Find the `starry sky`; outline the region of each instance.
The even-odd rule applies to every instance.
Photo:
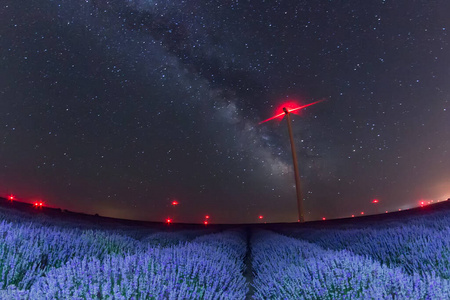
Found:
[[[291,116],[300,167],[306,220],[346,217],[363,211],[367,214],[416,207],[421,200],[442,200],[450,197],[450,71],[449,23],[450,5],[449,0],[421,1],[400,0],[348,1],[216,0],[211,1],[119,0],[3,0],[0,9],[0,193],[30,202],[40,198],[49,206],[106,216],[161,222],[170,216],[177,222],[202,222],[207,213],[211,223],[259,223],[258,216],[263,214],[265,222],[295,222],[297,218],[294,178],[286,119],[258,124],[275,114],[286,101],[302,105],[322,99],[326,100]]]

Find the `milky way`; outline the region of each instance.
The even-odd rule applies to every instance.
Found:
[[[169,216],[180,222],[202,222],[205,214],[209,214],[213,223],[257,222],[261,214],[266,222],[289,222],[297,220],[292,159],[285,120],[258,124],[273,115],[285,101],[294,101],[301,105],[321,99],[327,100],[293,115],[294,134],[299,159],[307,220],[349,216],[364,211],[368,214],[415,206],[422,200],[442,200],[450,196],[450,81],[448,1],[345,1],[327,1],[316,4],[306,1],[103,1],[3,1],[0,10],[0,194],[13,193],[26,202],[42,198],[48,205],[77,211],[124,218],[159,221]],[[175,199],[180,203],[176,208],[169,205]]]

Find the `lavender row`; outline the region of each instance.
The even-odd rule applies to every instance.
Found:
[[[340,251],[326,250],[316,245],[270,232],[259,232],[251,239],[254,275],[255,299],[446,299],[450,293],[450,281],[431,275],[421,276],[416,273],[409,275],[399,268],[390,268],[367,257],[356,255],[346,250]]]
[[[369,228],[363,229],[342,230],[330,229],[314,230],[306,229],[283,231],[293,237],[300,238],[317,244],[325,248],[337,250],[346,249],[360,255],[368,255],[377,260],[391,267],[400,267],[410,274],[417,272],[421,274],[430,273],[434,273],[446,279],[450,279],[450,227],[440,230],[435,230],[431,228],[423,226],[404,226],[385,229],[373,229]]]
[[[95,258],[76,258],[71,260],[63,267],[51,269],[28,290],[22,290],[11,287],[0,292],[0,298],[19,299],[244,299],[248,289],[245,279],[242,274],[243,266],[242,259],[245,254],[245,241],[240,233],[228,232],[203,237],[196,241],[166,248],[150,248],[138,254],[124,256],[118,255],[108,255],[102,260]]]
[[[36,226],[30,223],[22,225],[11,223],[3,222],[0,223],[0,235],[2,238],[0,242],[0,290],[12,285],[21,288],[29,288],[34,281],[52,267],[58,267],[63,265],[72,258],[95,257],[101,260],[104,256],[115,253],[132,253],[136,252],[140,245],[137,241],[129,237],[107,232],[87,230],[83,231],[76,229],[60,229],[56,227],[48,227]]]
[[[208,235],[214,232],[211,230],[204,229],[200,230],[189,230],[167,231],[160,231],[154,232],[145,236],[140,239],[141,242],[149,245],[156,246],[165,247],[182,243],[185,243],[193,240],[203,235]]]

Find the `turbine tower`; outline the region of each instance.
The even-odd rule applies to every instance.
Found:
[[[296,194],[297,199],[298,217],[298,222],[303,223],[305,220],[303,205],[303,198],[300,179],[300,175],[298,165],[298,161],[296,153],[291,122],[290,114],[295,111],[305,108],[324,101],[325,100],[321,100],[305,105],[297,107],[292,109],[285,107],[283,107],[283,113],[278,114],[270,118],[259,123],[260,124],[278,118],[282,118],[285,114],[287,117],[289,135],[293,160],[295,180]]]

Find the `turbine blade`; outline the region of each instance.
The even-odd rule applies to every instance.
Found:
[[[277,115],[263,121],[258,124],[261,124],[271,120],[278,118],[284,115],[285,115],[284,111],[283,113],[281,113]]]

